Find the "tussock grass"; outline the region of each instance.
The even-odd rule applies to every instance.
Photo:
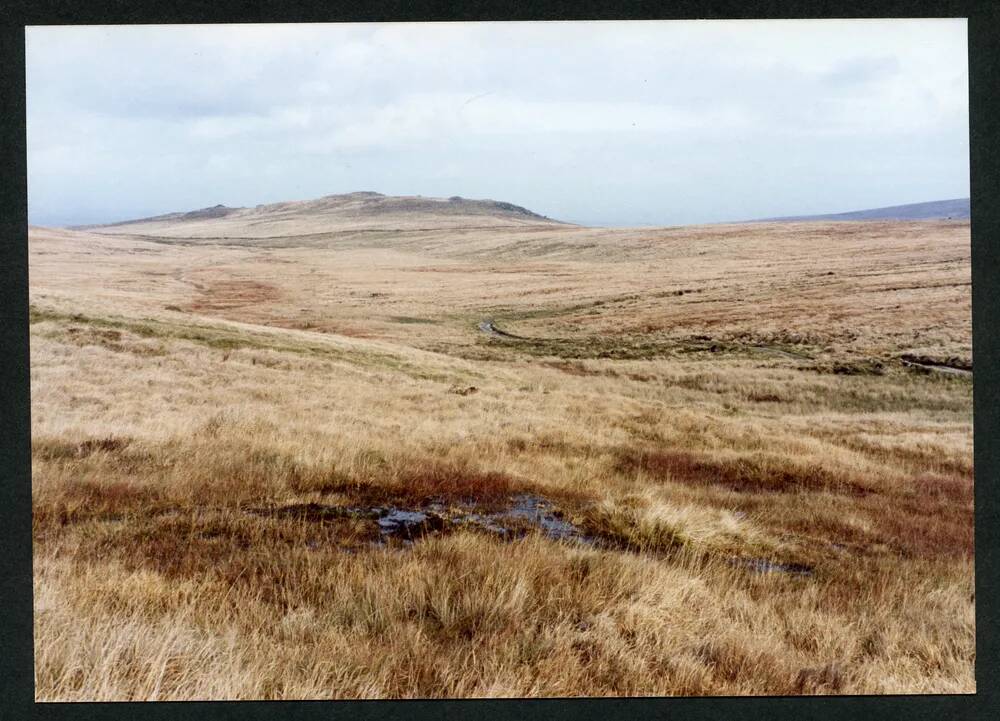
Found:
[[[792,492],[800,490],[834,490],[860,495],[871,491],[859,480],[853,479],[841,470],[832,471],[819,464],[808,464],[794,461],[779,455],[760,453],[735,455],[731,454],[721,455],[695,454],[685,451],[667,450],[663,451],[630,451],[621,454],[617,467],[621,473],[642,473],[654,479],[699,484],[719,484],[740,492]]]
[[[740,521],[731,511],[695,505],[680,505],[663,500],[661,495],[647,489],[645,493],[628,495],[615,499],[606,499],[587,511],[584,525],[593,534],[628,550],[669,554],[683,550],[700,553],[716,552],[721,555],[728,551],[754,555],[761,550],[763,540],[749,522]]]
[[[132,253],[144,240],[41,232],[32,238],[32,298],[32,467],[37,697],[41,700],[372,698],[499,696],[967,693],[975,690],[971,385],[968,379],[911,373],[896,361],[903,355],[969,361],[967,226],[767,227],[643,231],[542,230],[446,236],[352,237],[334,250],[301,246],[155,244],[156,253]],[[351,507],[503,509],[520,493],[539,497],[594,540],[591,546],[551,539],[535,529],[511,541],[473,527],[442,528],[411,543],[382,543],[375,516],[335,511]],[[490,340],[475,327],[487,308],[512,332],[538,341]],[[754,571],[766,562],[810,569],[808,574]],[[854,364],[864,372],[836,372],[835,364]]]

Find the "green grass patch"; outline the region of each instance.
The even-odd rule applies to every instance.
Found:
[[[399,372],[414,378],[452,384],[480,376],[469,372],[440,372],[413,364],[389,353],[344,349],[305,342],[295,343],[250,334],[234,330],[203,326],[185,325],[150,319],[134,320],[130,319],[90,316],[77,313],[67,313],[31,306],[29,319],[32,324],[48,321],[66,324],[77,324],[132,333],[144,338],[193,342],[210,348],[227,351],[242,349],[269,350],[276,352],[296,354]]]
[[[439,324],[440,321],[432,319],[404,316],[392,316],[388,319],[396,323],[405,324]]]

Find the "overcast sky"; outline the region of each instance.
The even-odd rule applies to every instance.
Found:
[[[969,195],[967,44],[965,20],[729,21],[35,27],[26,30],[29,221],[49,225],[104,222],[216,205],[245,206],[362,190],[393,194],[503,199],[555,218],[584,224],[668,225],[840,211]]]

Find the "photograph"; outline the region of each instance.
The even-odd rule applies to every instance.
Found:
[[[968,21],[947,18],[38,25],[24,27],[34,699],[38,702],[966,695],[977,693]]]

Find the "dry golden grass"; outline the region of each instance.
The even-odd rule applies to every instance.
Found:
[[[31,235],[33,477],[37,695],[40,700],[197,699],[851,693],[967,693],[975,691],[971,381],[903,366],[901,354],[971,363],[968,223],[764,224],[677,229],[598,230],[540,224],[536,227],[420,230],[414,224],[392,234],[258,237],[251,241],[186,241],[179,226],[159,228],[160,239],[33,228]],[[522,492],[544,497],[595,541],[587,547],[534,532],[509,541],[475,528],[444,525],[412,543],[380,545],[374,519],[330,512],[348,506],[474,505],[489,512]],[[486,317],[521,338],[491,338],[476,327]],[[761,559],[811,573],[760,572]]]

